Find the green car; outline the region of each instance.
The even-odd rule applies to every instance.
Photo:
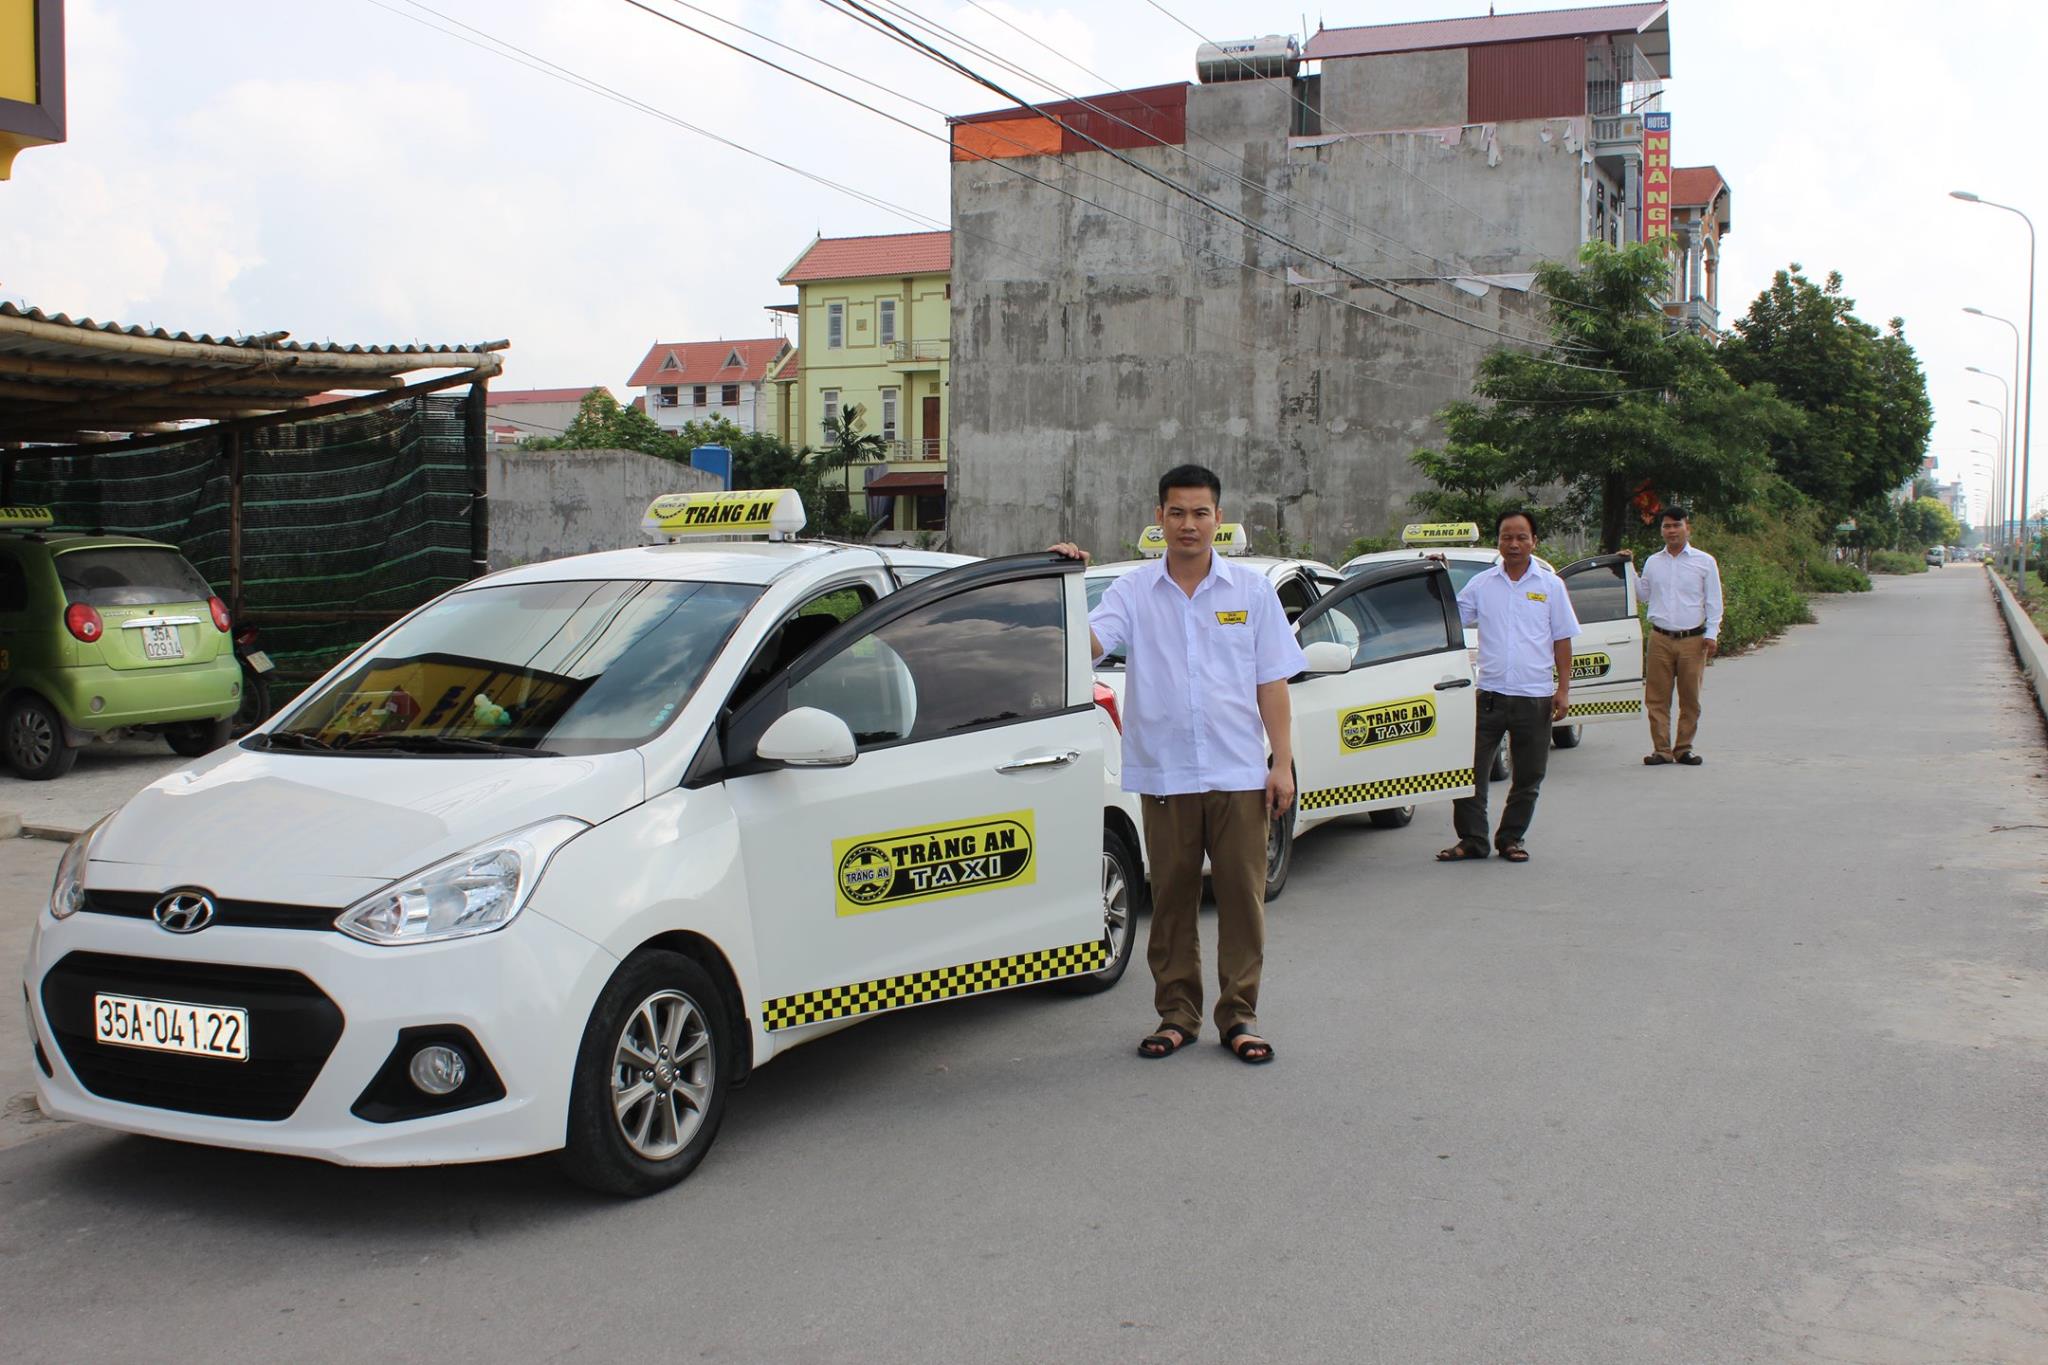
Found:
[[[45,508],[0,508],[0,741],[8,766],[20,777],[44,781],[70,770],[80,747],[94,739],[141,731],[163,734],[178,754],[197,757],[226,742],[243,686],[225,605],[175,547],[136,538],[48,531],[53,519]]]

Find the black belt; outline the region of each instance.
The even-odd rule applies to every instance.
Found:
[[[1671,638],[1680,639],[1703,635],[1707,627],[1703,625],[1687,630],[1672,630],[1652,624],[1652,629],[1658,633]]]

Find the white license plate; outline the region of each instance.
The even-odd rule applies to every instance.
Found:
[[[150,659],[171,659],[183,657],[182,645],[174,625],[152,624],[142,627],[143,640],[145,656]]]
[[[245,1009],[96,993],[94,1003],[95,1041],[121,1046],[240,1061],[249,1059],[249,1035],[247,1013]]]

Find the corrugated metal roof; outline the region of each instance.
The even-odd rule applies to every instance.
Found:
[[[783,284],[951,272],[951,231],[915,233],[816,239],[779,278]]]
[[[1377,55],[1567,37],[1593,37],[1623,33],[1634,34],[1662,78],[1670,76],[1668,3],[1642,3],[1328,29],[1315,33],[1302,52],[1310,60]]]
[[[759,338],[734,341],[709,341],[654,344],[628,380],[628,388],[691,383],[759,382],[788,344],[784,338]],[[740,363],[737,367],[727,365],[736,352]]]
[[[63,313],[49,314],[36,307],[23,309],[10,302],[0,301],[0,318],[14,318],[101,333],[203,345],[248,347],[265,351],[283,351],[292,353],[401,356],[458,354],[503,349],[509,344],[503,341],[466,345],[446,344],[423,346],[416,343],[363,346],[329,342],[310,344],[293,341],[266,340],[263,333],[238,336],[203,334],[196,336],[184,331],[172,333],[164,329],[72,318]]]

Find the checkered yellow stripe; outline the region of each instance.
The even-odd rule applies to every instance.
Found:
[[[1108,963],[1107,942],[1099,940],[781,997],[762,1003],[763,1027],[774,1031],[1098,971]]]
[[[1641,699],[1618,700],[1571,703],[1567,706],[1566,718],[1597,715],[1640,713],[1644,707]]]
[[[1473,769],[1468,768],[1443,772],[1415,774],[1387,780],[1334,787],[1303,793],[1300,798],[1301,809],[1309,811],[1402,796],[1419,796],[1475,783]]]

